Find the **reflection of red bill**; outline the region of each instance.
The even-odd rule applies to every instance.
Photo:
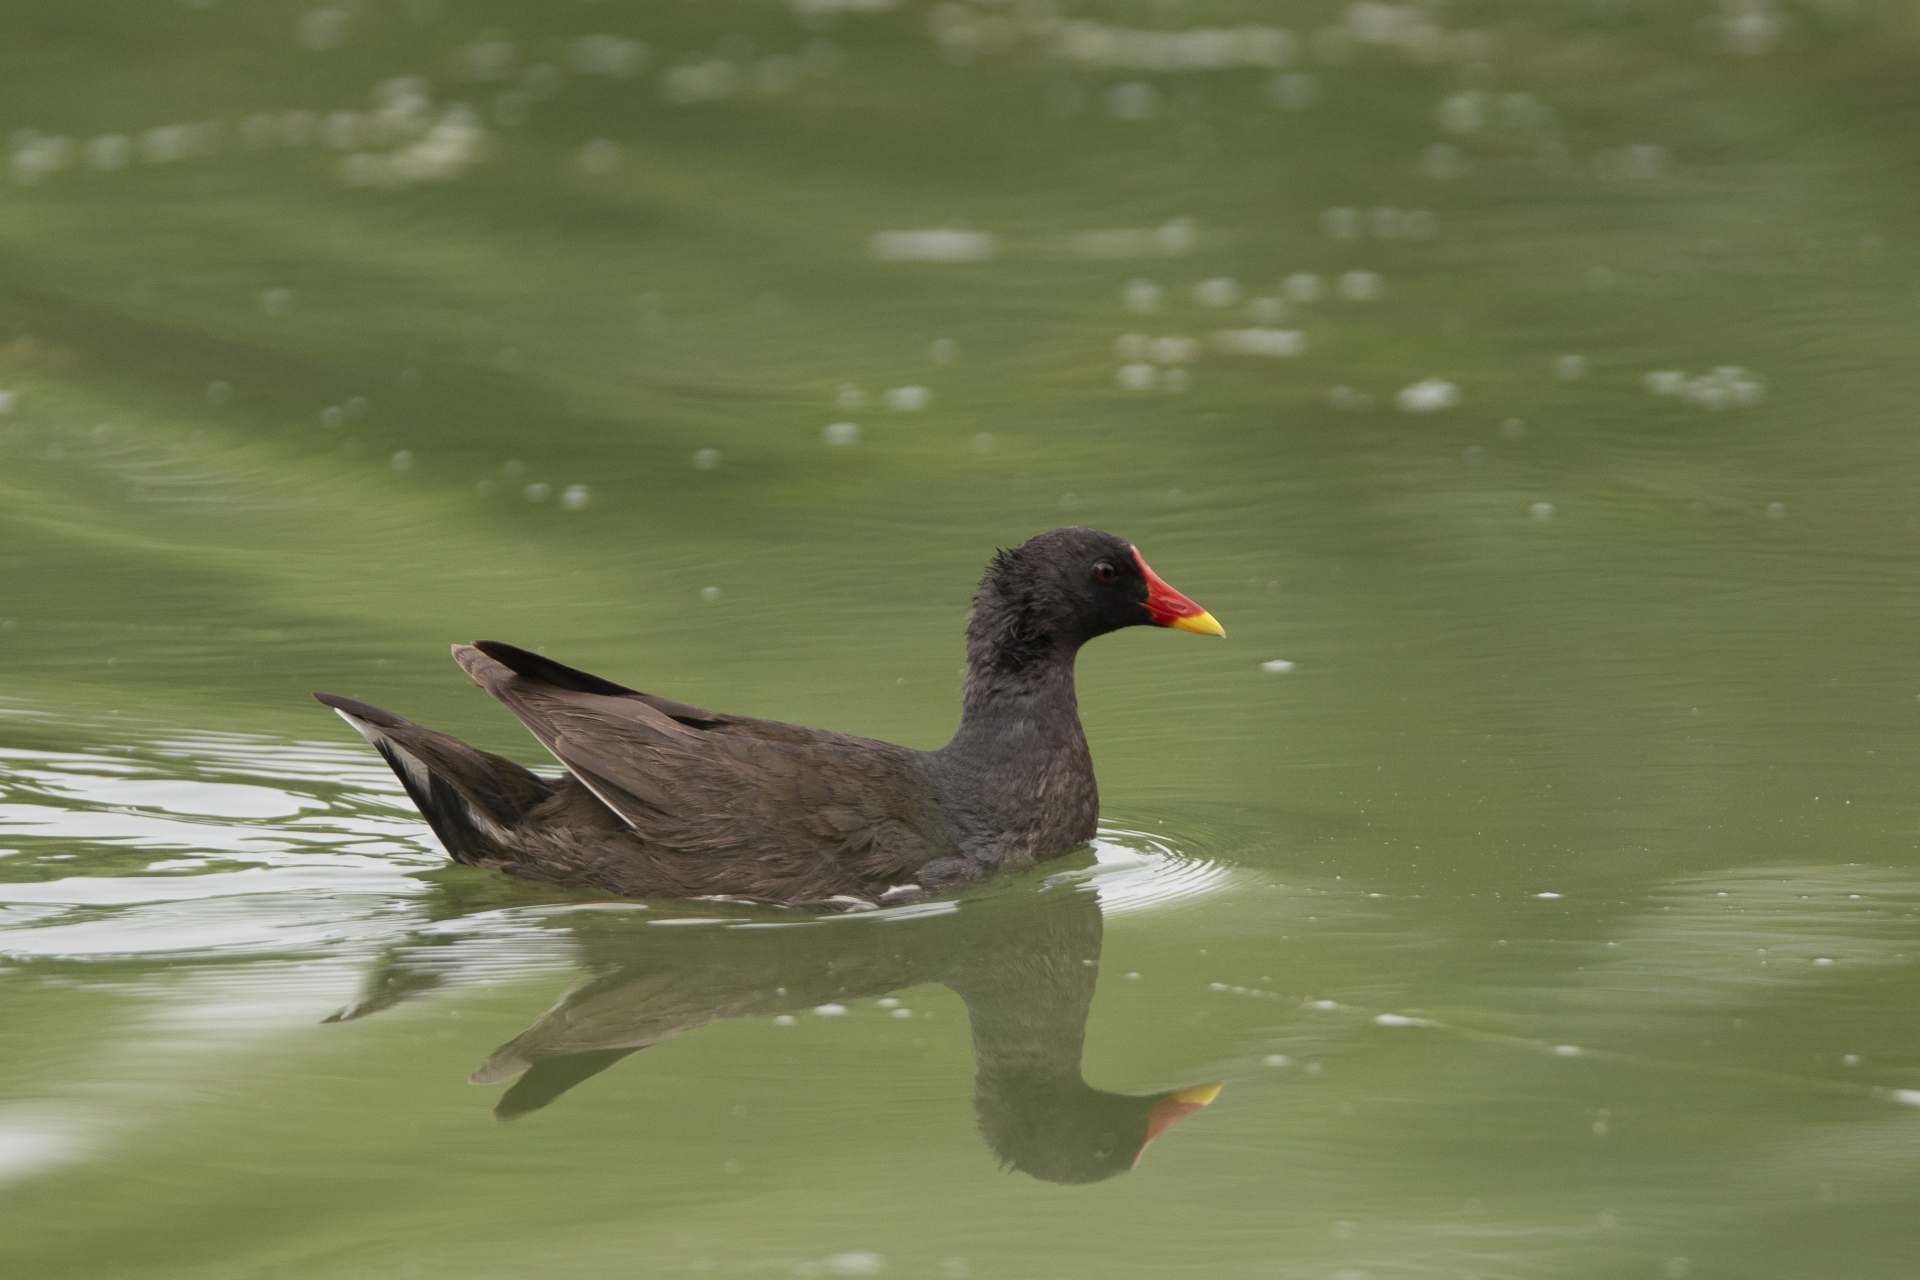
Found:
[[[1212,615],[1161,579],[1146,563],[1135,547],[1132,552],[1149,586],[1149,596],[1146,606],[1156,624],[1199,634],[1224,637],[1224,630]]]
[[[1216,1098],[1223,1086],[1218,1083],[1190,1087],[1165,1094],[1156,1101],[1149,1112],[1147,1135],[1134,1159],[1133,1166],[1137,1167],[1147,1148],[1158,1137],[1175,1124],[1207,1106]]]

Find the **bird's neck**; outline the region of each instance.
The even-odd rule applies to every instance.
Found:
[[[1085,754],[1085,740],[1078,714],[1073,665],[1078,646],[1054,645],[1026,654],[1018,662],[1006,662],[1004,655],[978,652],[981,647],[971,642],[960,727],[948,750],[1019,767],[1064,750]]]

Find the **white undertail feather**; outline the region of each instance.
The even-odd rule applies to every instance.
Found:
[[[379,751],[384,746],[406,771],[408,777],[423,795],[432,795],[431,770],[420,759],[378,728],[336,707],[335,712]],[[462,804],[471,825],[497,842],[508,836],[507,831],[462,795]]]

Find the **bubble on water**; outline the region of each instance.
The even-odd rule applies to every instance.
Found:
[[[1273,75],[1266,81],[1265,90],[1267,101],[1276,108],[1285,111],[1309,110],[1318,103],[1320,96],[1319,80],[1313,74],[1301,72],[1288,72]]]
[[[465,79],[476,81],[499,81],[512,79],[519,68],[519,52],[513,43],[498,33],[489,33],[481,39],[456,51],[456,61]]]
[[[1337,207],[1325,210],[1320,216],[1320,224],[1324,233],[1333,238],[1346,239],[1356,238],[1361,234],[1362,218],[1360,210],[1349,207]]]
[[[892,997],[887,997],[876,1000],[877,1007],[885,1009],[890,1009],[899,1007],[901,1003],[899,999]]]
[[[1558,899],[1563,896],[1556,892],[1540,892],[1533,895],[1539,899]]]
[[[1835,964],[1836,960],[1829,957],[1820,957],[1813,960],[1814,965],[1826,966]]]
[[[1161,304],[1163,293],[1162,289],[1152,281],[1143,279],[1135,279],[1127,283],[1122,290],[1122,301],[1128,309],[1138,313],[1150,313],[1158,310]]]
[[[856,444],[860,438],[861,432],[859,425],[848,422],[842,422],[829,425],[821,430],[824,443],[834,446],[846,446]]]
[[[350,16],[347,10],[340,8],[322,8],[308,11],[299,18],[296,27],[297,40],[306,49],[318,51],[335,47],[344,41]]]
[[[1459,389],[1456,385],[1439,378],[1428,378],[1404,388],[1396,393],[1395,402],[1400,409],[1407,412],[1432,412],[1451,407],[1460,401]]]
[[[342,110],[331,113],[320,119],[318,131],[322,145],[335,149],[346,149],[358,145],[361,140],[361,118],[357,113]]]
[[[226,404],[230,398],[231,388],[226,381],[214,381],[207,386],[207,394],[209,403],[217,406]]]
[[[1523,420],[1516,418],[1509,418],[1502,422],[1500,428],[1501,435],[1508,440],[1519,440],[1527,433],[1527,425]]]
[[[1578,1046],[1564,1044],[1554,1046],[1553,1050],[1554,1056],[1569,1057],[1576,1057],[1581,1056],[1582,1051]]]
[[[621,155],[619,145],[608,139],[601,138],[587,142],[581,147],[578,157],[579,167],[591,174],[607,174],[619,165]]]
[[[921,411],[929,407],[932,401],[932,391],[924,386],[908,386],[892,388],[883,393],[883,401],[889,409],[901,411]]]
[[[1158,111],[1159,91],[1153,84],[1141,81],[1129,81],[1116,84],[1109,88],[1103,98],[1108,113],[1116,119],[1127,120],[1138,120],[1152,117]]]
[[[1765,510],[1766,517],[1771,520],[1779,520],[1784,519],[1786,512],[1786,506],[1780,502],[1769,503]]]
[[[814,1007],[813,1011],[817,1016],[826,1017],[833,1017],[844,1016],[847,1012],[847,1008],[843,1005],[835,1003],[827,1003]]]
[[[409,470],[414,463],[415,459],[411,451],[403,449],[394,453],[389,461],[394,471],[403,472]]]
[[[1585,357],[1576,354],[1558,356],[1554,362],[1554,369],[1558,377],[1564,380],[1577,380],[1584,377],[1588,369],[1588,363]]]
[[[325,408],[320,414],[323,427],[336,428],[342,424],[344,414],[341,408],[334,406]]]
[[[718,450],[710,448],[698,450],[693,456],[693,464],[697,470],[712,470],[717,468],[721,461],[721,455]]]
[[[1201,350],[1198,340],[1182,335],[1165,335],[1152,340],[1148,347],[1148,358],[1159,365],[1174,365],[1191,363],[1199,359]]]
[[[980,432],[973,437],[973,448],[977,451],[983,453],[991,452],[995,447],[995,438],[992,432]]]
[[[1239,329],[1214,332],[1212,339],[1217,349],[1227,353],[1276,357],[1294,357],[1305,353],[1308,339],[1303,331],[1262,328]]]
[[[1336,386],[1329,391],[1329,402],[1335,409],[1362,412],[1369,410],[1373,405],[1373,397],[1348,386]]]
[[[1192,290],[1193,300],[1200,305],[1210,307],[1229,307],[1239,299],[1239,286],[1237,280],[1229,277],[1218,277],[1196,283]]]
[[[717,587],[710,586],[702,589],[700,594],[703,600],[709,602],[717,601],[721,595],[721,590]]]
[[[1383,295],[1384,285],[1381,277],[1376,273],[1369,271],[1350,271],[1341,275],[1338,284],[1339,295],[1350,301],[1368,301],[1377,300]]]
[[[1262,326],[1270,326],[1278,323],[1287,316],[1289,309],[1285,301],[1277,297],[1257,297],[1249,300],[1246,310],[1249,319]]]
[[[792,1026],[796,1025],[796,1020],[794,1016],[787,1014],[781,1014],[774,1017],[772,1021],[774,1026]]]
[[[646,69],[651,59],[651,50],[646,43],[629,37],[612,34],[596,34],[575,38],[568,47],[567,60],[571,69],[578,73],[628,79],[636,77]]]
[[[1141,362],[1137,362],[1120,366],[1116,376],[1120,389],[1131,391],[1144,391],[1152,389],[1157,382],[1158,370],[1153,364]]]
[[[822,1265],[829,1274],[848,1276],[873,1276],[882,1274],[886,1269],[886,1257],[874,1252],[860,1250],[832,1255],[823,1260]],[[822,1006],[814,1011],[819,1013],[839,1006]]]
[[[562,503],[565,508],[571,510],[580,510],[589,506],[590,496],[589,486],[582,484],[573,484],[566,487],[562,494]]]
[[[1848,1067],[1855,1067],[1861,1065],[1863,1061],[1862,1057],[1857,1054],[1847,1054],[1842,1056],[1841,1061],[1842,1065]]]
[[[673,106],[723,100],[737,91],[743,79],[739,67],[731,61],[716,58],[701,61],[682,63],[670,68],[661,76],[658,87],[661,98]]]
[[[935,339],[928,345],[928,357],[934,364],[943,366],[952,364],[957,359],[958,349],[954,340],[945,337]]]
[[[1262,1065],[1271,1068],[1285,1068],[1291,1064],[1291,1059],[1287,1054],[1266,1054],[1262,1059]]]
[[[1675,370],[1650,371],[1643,377],[1643,386],[1649,393],[1657,395],[1676,396],[1682,393],[1687,383],[1687,376],[1683,371]]]
[[[1324,292],[1324,285],[1320,276],[1310,273],[1296,273],[1286,277],[1282,282],[1282,289],[1287,300],[1297,303],[1306,303],[1316,301],[1321,298]]]
[[[89,167],[99,171],[112,171],[124,168],[131,158],[133,147],[132,140],[125,134],[107,134],[89,140],[83,149],[84,160]]]
[[[1765,395],[1764,384],[1758,376],[1739,366],[1720,366],[1708,373],[1685,381],[1678,394],[1687,401],[1714,410],[1758,403]]]
[[[1261,669],[1266,672],[1277,673],[1291,671],[1295,665],[1292,661],[1284,660],[1272,660],[1261,663]]]
[[[984,230],[959,230],[950,226],[930,226],[924,230],[878,230],[866,241],[866,251],[884,263],[984,263],[1000,250],[999,237]]]
[[[526,500],[532,502],[543,502],[551,495],[551,485],[544,483],[536,482],[526,486],[522,493]]]
[[[909,1008],[902,1007],[893,1009],[890,1016],[896,1019],[909,1019],[913,1017],[913,1011]]]
[[[1171,393],[1182,393],[1190,388],[1190,375],[1185,368],[1170,368],[1163,371],[1160,377],[1161,390]]]
[[[1426,148],[1421,154],[1418,167],[1421,173],[1431,178],[1442,180],[1451,180],[1460,177],[1464,171],[1464,159],[1459,148],[1451,144],[1437,143]]]
[[[1489,98],[1487,94],[1478,90],[1468,90],[1449,96],[1441,102],[1437,115],[1438,124],[1444,131],[1459,134],[1473,133],[1482,129],[1487,122]]]
[[[1556,508],[1553,503],[1543,502],[1536,502],[1529,507],[1529,515],[1536,520],[1550,520],[1556,513]]]

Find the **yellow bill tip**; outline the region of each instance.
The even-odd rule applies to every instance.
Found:
[[[1169,624],[1173,628],[1197,634],[1214,636],[1224,638],[1225,630],[1209,612],[1202,611],[1195,615],[1179,617]]]
[[[1182,1105],[1200,1107],[1208,1106],[1221,1092],[1223,1085],[1217,1083],[1192,1086],[1176,1091],[1170,1095],[1173,1100]]]

